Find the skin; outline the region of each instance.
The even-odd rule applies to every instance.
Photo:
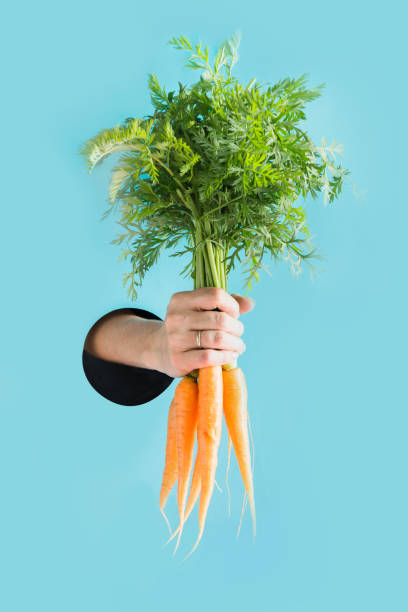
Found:
[[[252,299],[235,294],[229,294],[221,288],[203,288],[173,294],[169,302],[164,321],[146,320],[129,313],[126,309],[107,315],[98,321],[89,332],[84,345],[85,350],[100,358],[133,366],[157,370],[176,378],[181,377],[196,369],[207,366],[227,364],[237,359],[245,350],[245,345],[241,337],[244,331],[244,327],[239,317],[253,309],[255,303]],[[201,331],[201,350],[196,343],[197,329]]]

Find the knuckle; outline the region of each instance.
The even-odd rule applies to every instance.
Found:
[[[213,339],[214,345],[217,347],[222,347],[223,344],[225,339],[225,336],[223,332],[218,330],[219,331],[214,332]]]
[[[184,297],[186,292],[176,292],[171,296],[169,304],[172,308],[177,308]]]
[[[178,295],[177,293],[174,293],[170,298],[168,306],[168,311],[175,307],[176,302],[177,304]]]
[[[217,328],[220,329],[226,328],[227,324],[227,316],[224,312],[220,311],[221,312],[215,312],[214,314],[214,318]]]
[[[210,287],[212,288],[208,288],[209,295],[215,300],[217,301],[222,299],[223,294],[223,290],[219,288],[215,287]]]
[[[198,357],[199,364],[202,366],[206,366],[210,365],[211,359],[211,352],[208,350],[202,350],[200,353],[200,355]]]

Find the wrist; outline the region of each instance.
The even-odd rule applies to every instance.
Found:
[[[142,352],[141,359],[143,363],[142,367],[159,371],[163,371],[164,340],[163,327],[163,321],[153,320],[148,320],[146,327],[146,335],[143,343],[144,349]]]

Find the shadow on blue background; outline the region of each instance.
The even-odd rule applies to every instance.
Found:
[[[407,569],[406,332],[406,124],[405,9],[402,3],[266,3],[208,3],[199,7],[188,3],[72,2],[63,5],[43,1],[8,6],[3,25],[2,172],[2,401],[0,447],[2,471],[0,607],[6,612],[175,610],[275,610],[279,612],[352,612],[408,609],[406,582]],[[328,83],[322,98],[309,106],[308,128],[315,139],[339,140],[345,147],[344,163],[367,196],[356,202],[350,187],[332,207],[313,201],[309,206],[312,231],[326,259],[317,278],[294,279],[284,264],[271,266],[272,279],[265,274],[253,292],[257,308],[244,318],[247,350],[240,361],[246,374],[256,449],[255,468],[258,534],[254,544],[247,515],[238,542],[235,538],[243,489],[235,463],[232,470],[233,518],[227,518],[225,494],[214,493],[205,536],[196,554],[185,564],[179,563],[196,535],[196,514],[186,529],[181,555],[173,560],[170,549],[161,550],[168,533],[157,508],[164,449],[166,414],[175,385],[147,406],[119,408],[95,394],[82,373],[81,352],[86,332],[96,319],[111,309],[129,305],[120,278],[127,265],[116,262],[120,250],[108,244],[117,231],[114,219],[98,222],[106,206],[109,164],[88,176],[76,151],[85,139],[131,115],[141,116],[151,111],[146,85],[148,72],[154,71],[169,90],[198,76],[183,67],[183,55],[165,45],[170,36],[183,34],[214,47],[239,28],[243,34],[236,74],[246,82],[255,75],[261,83],[308,72],[311,84]],[[163,316],[171,293],[192,287],[177,275],[184,263],[165,257],[146,279],[138,304]],[[242,277],[236,272],[231,278],[230,291],[241,291]],[[224,439],[218,477],[222,484],[226,456]],[[176,509],[173,495],[168,508],[175,523]]]

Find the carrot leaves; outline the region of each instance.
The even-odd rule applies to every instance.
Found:
[[[342,151],[340,144],[313,143],[304,128],[306,104],[321,96],[322,86],[308,88],[306,74],[296,79],[285,78],[273,85],[260,85],[254,78],[245,86],[232,75],[232,68],[237,63],[240,38],[238,33],[222,43],[211,62],[208,46],[194,45],[184,36],[168,41],[173,48],[187,53],[187,66],[201,72],[198,82],[188,86],[178,83],[178,90],[167,92],[153,73],[148,76],[148,86],[154,111],[143,119],[129,118],[112,129],[105,129],[84,144],[80,150],[90,171],[112,153],[121,154],[112,173],[107,214],[117,208],[123,232],[112,242],[122,245],[122,258],[131,261],[131,270],[124,278],[130,297],[134,299],[146,273],[158,259],[163,249],[172,249],[173,255],[190,254],[190,262],[183,271],[194,279],[194,286],[227,286],[228,272],[240,263],[245,268],[247,289],[258,278],[266,257],[288,261],[293,271],[299,272],[303,261],[308,262],[316,254],[311,244],[304,203],[308,196],[315,198],[322,194],[325,205],[339,197],[347,172],[337,160]]]

